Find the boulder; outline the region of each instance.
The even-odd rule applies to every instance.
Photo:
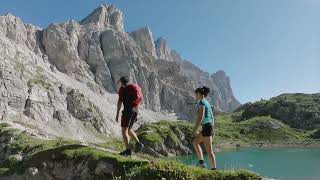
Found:
[[[145,144],[145,149],[144,147],[143,152],[148,154],[152,156],[159,157],[165,156],[176,155],[188,154],[192,153],[192,149],[193,147],[191,141],[191,137],[192,125],[186,122],[180,121],[175,121],[171,122],[167,121],[161,121],[159,122],[150,124],[142,125],[137,131],[138,136],[141,141]]]

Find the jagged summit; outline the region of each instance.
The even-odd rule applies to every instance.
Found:
[[[230,84],[230,80],[229,76],[226,75],[225,71],[221,70],[218,70],[218,71],[212,74],[211,76],[212,78],[217,80],[222,83],[224,83],[220,85],[223,85],[225,87],[229,87],[227,88],[231,89]]]
[[[147,26],[142,28],[141,28],[137,30],[133,31],[129,33],[130,35],[141,48],[145,50],[149,53],[156,58],[157,58],[157,56],[155,46],[153,39],[153,36],[151,31],[149,27]]]
[[[157,55],[159,59],[165,60],[169,61],[178,62],[182,61],[182,59],[179,54],[175,51],[170,49],[167,44],[167,42],[163,37],[159,37],[155,42],[155,46]]]
[[[118,9],[115,6],[111,5],[103,4],[97,8],[85,18],[81,21],[80,20],[80,24],[88,24],[93,23],[99,26],[106,26],[106,27],[110,26],[116,30],[118,31],[122,31],[124,30],[123,19],[123,13]]]
[[[10,12],[5,13],[3,16],[0,16],[2,20],[3,21],[6,21],[8,23],[9,21],[13,21],[11,23],[16,23],[14,21],[18,21],[18,22],[23,24],[21,19]],[[3,22],[1,22],[3,23],[5,22]]]
[[[218,76],[227,76],[225,72],[226,71],[220,70],[218,70],[218,71],[213,74],[213,75]]]
[[[157,49],[160,49],[160,47],[166,47],[167,45],[167,43],[164,37],[159,37],[155,42],[155,47],[156,45]]]
[[[14,16],[11,12],[7,12],[3,15],[6,16],[11,17],[9,16],[17,17],[15,16]]]

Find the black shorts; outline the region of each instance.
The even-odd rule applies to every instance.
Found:
[[[131,129],[133,125],[137,120],[137,114],[138,116],[137,112],[133,112],[130,108],[130,110],[125,109],[127,110],[123,110],[122,112],[121,123],[121,127],[129,127],[127,128]]]
[[[213,128],[211,123],[207,123],[207,124],[202,125],[202,129],[201,133],[203,137],[206,137],[214,135],[213,134]]]

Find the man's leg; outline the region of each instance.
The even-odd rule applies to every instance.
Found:
[[[130,156],[131,154],[131,149],[130,151],[129,146],[130,138],[128,132],[129,127],[128,126],[128,118],[126,116],[122,115],[121,123],[122,131],[122,135],[124,144],[126,149],[122,152],[119,154],[125,156]]]
[[[139,152],[144,148],[144,144],[142,144],[136,134],[132,129],[132,128],[134,124],[137,120],[137,115],[139,115],[135,112],[136,113],[133,113],[129,121],[128,127],[129,125],[128,133],[130,137],[136,141],[136,143],[135,152]]]
[[[140,142],[136,134],[132,129],[128,129],[128,133],[130,137],[138,143],[140,143]]]
[[[130,142],[128,131],[129,128],[127,127],[122,127],[122,131],[123,141],[125,145],[126,149],[128,149],[129,145],[129,140]]]
[[[122,127],[122,131],[123,139],[126,149],[120,153],[120,155],[127,156],[131,156],[131,151],[129,147],[129,140],[130,142],[128,131],[128,127]]]

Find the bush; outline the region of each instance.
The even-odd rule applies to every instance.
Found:
[[[164,179],[171,180],[209,180],[207,179],[214,180],[255,180],[262,179],[258,175],[249,171],[242,170],[238,171],[215,171],[193,167],[189,167],[176,162],[168,161],[158,161],[160,162],[155,162],[145,166],[139,167],[132,169],[129,173],[125,175],[122,179],[143,180],[160,180]]]
[[[148,165],[143,166],[132,169],[129,174],[127,174],[125,178],[127,178],[135,180],[139,180],[146,179],[151,180],[164,179],[162,178],[173,180],[183,180],[192,179],[192,175],[187,166],[174,162],[169,162],[161,161],[159,162],[151,163]]]
[[[320,128],[316,130],[310,135],[311,138],[316,139],[320,139]]]

